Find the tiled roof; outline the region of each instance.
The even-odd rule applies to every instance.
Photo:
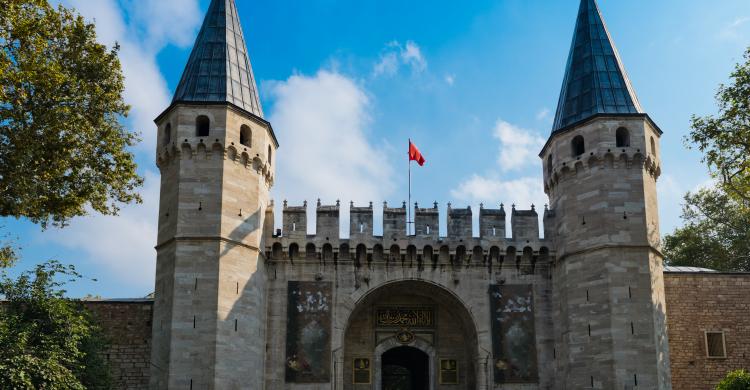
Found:
[[[234,0],[212,0],[179,84],[174,95],[173,102],[231,103],[259,117],[264,117],[251,65],[247,52],[245,40]]]
[[[552,133],[597,114],[643,113],[623,66],[616,48],[612,41],[595,0],[582,0],[579,11],[553,127]]]

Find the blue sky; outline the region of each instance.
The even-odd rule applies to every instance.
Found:
[[[274,198],[294,203],[321,198],[324,203],[374,201],[377,212],[384,200],[396,205],[407,198],[406,141],[410,136],[428,159],[426,166],[413,169],[413,200],[423,205],[438,201],[443,209],[449,201],[456,207],[517,203],[520,208],[546,203],[541,188],[541,165],[536,155],[550,130],[572,36],[578,0],[474,0],[470,2],[365,0],[353,1],[237,1],[266,117],[272,122],[280,142]],[[1,222],[23,249],[19,270],[52,257],[76,265],[86,275],[99,281],[84,281],[70,287],[71,296],[141,297],[153,290],[158,192],[158,172],[153,161],[155,132],[152,119],[169,105],[209,0],[62,0],[96,22],[101,42],[110,45],[119,41],[126,80],[126,99],[133,107],[126,126],[142,133],[143,142],[134,150],[146,183],[143,189],[144,205],[124,206],[120,217],[91,216],[74,220],[68,229],[43,231],[26,221],[5,220]],[[714,113],[713,95],[750,43],[750,3],[746,0],[635,0],[627,1],[599,0],[603,15],[644,109],[662,128],[663,175],[658,182],[662,235],[679,226],[681,195],[706,183],[709,178],[697,152],[685,149],[682,138],[688,132],[690,115]]]

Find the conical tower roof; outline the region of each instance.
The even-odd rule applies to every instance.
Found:
[[[259,117],[263,118],[263,113],[237,10],[235,0],[212,0],[172,102],[231,103]]]
[[[570,125],[598,114],[629,114],[642,113],[642,109],[635,94],[616,48],[607,29],[595,0],[582,0],[579,11],[572,43],[553,127],[553,133]]]

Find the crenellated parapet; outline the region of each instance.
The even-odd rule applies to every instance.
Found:
[[[178,144],[174,142],[163,147],[159,148],[156,160],[157,166],[161,169],[178,160],[226,160],[238,166],[263,177],[267,186],[270,187],[274,184],[274,172],[269,162],[271,160],[261,151],[249,150],[244,145],[236,146],[233,142],[227,147],[218,139],[211,143],[206,142],[202,139],[192,140],[186,139]]]
[[[545,175],[545,192],[548,193],[556,187],[560,182],[571,179],[594,170],[611,170],[613,175],[617,175],[619,170],[643,170],[649,174],[654,180],[658,179],[661,174],[661,170],[660,161],[652,155],[644,153],[639,150],[629,150],[629,148],[615,151],[611,149],[590,152],[585,156],[578,156],[574,158],[569,158],[556,164],[552,165],[549,175]]]
[[[614,176],[622,176],[640,169],[656,181],[661,173],[661,162],[659,156],[658,140],[662,132],[645,113],[632,115],[600,115],[554,132],[543,148],[540,154],[544,165],[544,190],[549,195],[561,182],[573,180],[601,171],[610,172]]]
[[[449,204],[447,219],[447,236],[439,237],[439,211],[436,203],[430,208],[420,208],[418,204],[414,204],[414,228],[407,234],[407,211],[405,202],[400,207],[392,208],[385,202],[383,212],[383,236],[373,235],[373,206],[359,207],[350,202],[349,229],[349,238],[341,238],[339,234],[341,212],[340,201],[333,205],[322,205],[319,200],[316,207],[316,234],[307,234],[307,201],[300,206],[289,206],[285,201],[282,211],[282,229],[266,240],[267,260],[274,262],[337,264],[349,262],[358,267],[374,263],[395,264],[407,264],[422,267],[435,267],[449,265],[455,267],[486,266],[512,266],[531,272],[539,260],[550,261],[552,246],[550,240],[539,237],[539,227],[538,216],[533,207],[529,210],[513,210],[511,217],[512,237],[506,237],[504,206],[493,210],[480,206],[479,217],[480,233],[476,238],[472,233],[472,208],[455,208]]]

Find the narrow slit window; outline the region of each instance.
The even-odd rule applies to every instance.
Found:
[[[163,140],[163,144],[164,146],[169,145],[169,144],[171,141],[171,133],[172,129],[171,127],[171,123],[168,123],[165,128],[164,133]]]
[[[584,139],[581,135],[577,135],[579,136],[574,137],[571,142],[571,147],[572,155],[573,157],[577,157],[585,153],[585,144]]]

